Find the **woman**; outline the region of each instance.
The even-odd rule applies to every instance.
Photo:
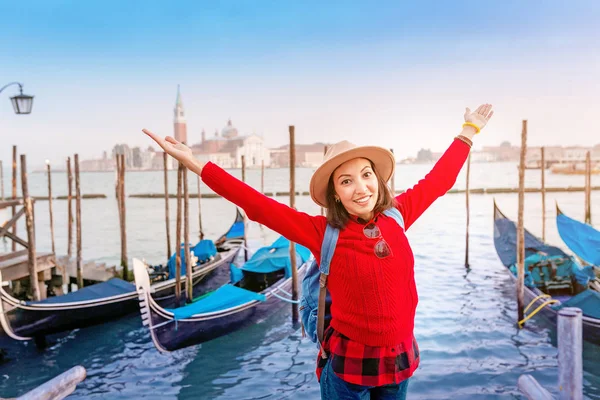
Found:
[[[244,209],[249,218],[308,248],[318,261],[327,222],[341,230],[331,265],[327,286],[331,297],[331,321],[316,365],[322,399],[406,399],[408,380],[419,364],[419,350],[413,334],[415,312],[418,300],[414,278],[414,257],[403,229],[394,219],[382,213],[389,207],[398,207],[407,230],[429,206],[452,187],[469,153],[473,136],[485,126],[493,114],[491,105],[485,103],[472,113],[468,107],[464,115],[465,123],[462,130],[428,175],[411,189],[394,198],[387,185],[395,167],[394,154],[380,147],[359,147],[345,141],[333,145],[326,154],[323,164],[317,169],[310,182],[310,195],[316,203],[327,208],[327,216],[312,216],[295,210],[261,194],[210,162],[205,164],[195,159],[188,147],[170,137],[162,138],[147,130],[143,130],[168,153],[202,178],[215,192]]]

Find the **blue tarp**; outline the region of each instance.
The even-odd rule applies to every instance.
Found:
[[[217,252],[216,248],[213,242],[209,240],[203,240],[194,246],[190,246],[190,251],[194,251],[194,256],[198,257],[198,262],[203,262],[207,260],[212,256],[214,256]],[[169,259],[167,264],[169,273],[169,278],[175,278],[176,274],[176,253],[174,253]],[[184,243],[182,243],[180,247],[181,267],[181,276],[185,276],[186,272],[185,252]]]
[[[128,293],[135,292],[135,285],[118,278],[113,278],[105,282],[98,283],[64,295],[51,297],[41,301],[33,302],[28,302],[28,304],[46,304],[67,303],[83,301],[94,300]]]
[[[230,282],[234,284],[238,282],[243,279],[244,275],[242,270],[238,267],[233,264],[230,264]]]
[[[559,233],[562,239],[569,248],[579,257],[588,263],[593,265],[600,266],[600,232],[589,225],[573,219],[561,213],[558,213],[556,220]]]
[[[175,309],[165,309],[174,314],[175,319],[181,319],[188,318],[194,315],[228,309],[252,301],[265,301],[266,299],[264,295],[246,290],[229,284],[221,287],[206,297],[204,297],[186,306]]]
[[[600,319],[600,293],[596,292],[589,289],[575,296],[563,303],[559,306],[554,308],[558,310],[564,307],[573,307],[580,308],[585,316]]]
[[[290,241],[281,235],[271,246],[263,247],[258,250],[243,266],[241,270],[250,272],[261,273],[267,273],[274,272],[281,269],[285,269],[285,278],[291,277],[291,265],[289,253]],[[310,257],[310,252],[306,247],[296,244],[296,257],[297,267],[299,267],[307,261]]]
[[[590,280],[594,280],[595,278],[594,266],[584,266],[586,267],[577,268],[573,268],[574,275],[578,283],[582,285],[583,286],[587,287],[590,281]]]
[[[516,238],[517,234],[516,224],[503,216],[496,215],[494,223],[494,243],[499,257],[502,263],[507,267],[516,263],[516,256],[517,242]],[[550,256],[559,256],[568,257],[567,253],[556,247],[547,245],[526,230],[525,231],[525,252],[527,257],[540,251],[545,253]],[[500,211],[496,210],[497,214]]]
[[[215,245],[213,241],[209,240],[201,240],[193,248],[189,249],[194,252],[195,257],[198,257],[199,262],[204,262],[208,261],[212,257],[213,257],[217,254],[217,250]]]
[[[226,239],[244,238],[244,222],[242,221],[238,221],[240,222],[235,222],[230,229],[225,235]]]

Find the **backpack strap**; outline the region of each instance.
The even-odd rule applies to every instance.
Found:
[[[323,350],[322,345],[324,333],[324,320],[326,304],[326,291],[327,281],[331,260],[335,251],[336,246],[339,235],[339,229],[333,227],[327,224],[325,233],[321,248],[321,254],[319,268],[320,272],[319,285],[319,296],[317,312],[317,337],[322,349],[322,354],[326,359],[326,355]]]
[[[393,218],[403,230],[405,230],[405,226],[403,217],[398,208],[394,207],[393,207],[383,211],[384,216],[385,215]]]

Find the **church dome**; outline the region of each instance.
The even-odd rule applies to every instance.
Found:
[[[231,118],[230,120],[229,118],[227,125],[223,128],[221,132],[221,136],[225,138],[233,138],[238,136],[238,130],[232,124]]]

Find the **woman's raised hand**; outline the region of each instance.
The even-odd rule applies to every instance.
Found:
[[[150,131],[146,129],[142,129],[143,132],[154,140],[166,153],[170,155],[176,159],[184,165],[189,168],[194,160],[194,157],[190,148],[184,144],[169,136],[166,136],[163,140],[163,138]]]
[[[481,129],[483,129],[494,113],[492,110],[492,104],[481,104],[475,111],[471,112],[471,111],[467,106],[464,116],[465,122],[469,122],[475,124]]]

